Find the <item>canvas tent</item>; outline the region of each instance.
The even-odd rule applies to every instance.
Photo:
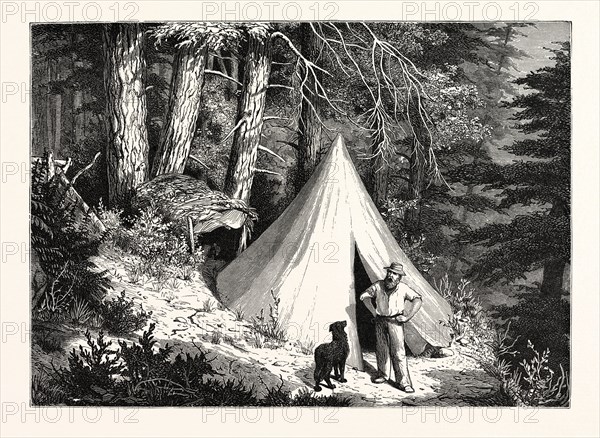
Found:
[[[291,339],[318,344],[327,341],[329,323],[346,319],[350,348],[349,365],[362,370],[363,365],[361,347],[358,337],[356,316],[358,307],[354,282],[355,249],[371,283],[385,276],[384,267],[395,261],[402,263],[407,274],[403,280],[423,296],[423,307],[406,326],[406,344],[415,355],[421,353],[427,345],[448,346],[450,342],[450,330],[446,323],[451,313],[449,304],[431,287],[406,256],[392,235],[367,192],[352,162],[342,138],[339,134],[332,146],[301,191],[280,217],[244,252],[221,271],[217,278],[218,291],[225,304],[232,309],[241,309],[246,317],[258,315],[262,309],[267,317],[273,301],[271,291],[280,301],[278,307],[280,323]]]

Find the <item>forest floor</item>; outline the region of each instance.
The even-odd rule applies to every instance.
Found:
[[[175,345],[175,352],[197,352],[199,348],[206,352],[213,366],[221,374],[215,378],[241,380],[249,387],[253,385],[258,394],[280,385],[294,392],[303,388],[312,390],[314,365],[313,354],[305,354],[300,347],[292,343],[276,346],[265,343],[261,347],[257,346],[256,336],[251,323],[240,319],[235,313],[222,307],[202,278],[183,281],[175,289],[167,287],[159,291],[149,279],[144,278],[135,284],[129,283],[126,268],[128,261],[122,255],[109,251],[102,251],[92,261],[102,270],[107,270],[113,286],[111,296],[125,292],[126,296],[152,313],[150,320],[156,324],[154,335],[159,346]],[[442,358],[409,357],[408,362],[415,393],[407,394],[386,383],[377,385],[371,382],[371,376],[376,367],[374,352],[365,352],[365,372],[350,368],[346,370],[347,383],[334,383],[338,386],[333,390],[325,388],[318,394],[328,395],[332,393],[349,398],[352,406],[373,406],[377,405],[396,406],[466,406],[492,395],[498,390],[499,382],[485,373],[475,358],[477,353],[472,345],[453,344],[450,355]],[[43,367],[67,365],[67,358],[64,352],[44,353],[39,349],[33,349],[34,366]],[[65,352],[85,344],[84,330],[65,329]],[[106,336],[116,346],[117,338]],[[137,340],[135,334],[129,341]]]

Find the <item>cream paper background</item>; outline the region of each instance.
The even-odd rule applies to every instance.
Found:
[[[0,391],[1,411],[0,436],[78,437],[83,436],[169,437],[190,436],[561,436],[599,436],[598,413],[598,331],[599,289],[598,278],[599,184],[598,97],[599,9],[597,1],[512,1],[402,2],[365,0],[325,2],[279,1],[238,2],[147,1],[113,2],[62,1],[54,2],[1,2],[0,41],[0,82],[2,87],[0,121],[2,179],[0,204],[2,249],[0,311],[1,320]],[[572,21],[573,67],[573,177],[572,352],[572,404],[570,409],[431,408],[255,409],[222,408],[188,409],[29,408],[30,378],[28,248],[29,133],[30,23],[46,21],[113,21],[117,18],[145,21],[183,20],[273,20],[298,19],[447,21],[453,20],[541,20]]]

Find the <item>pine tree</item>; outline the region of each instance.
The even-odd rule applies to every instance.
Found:
[[[469,272],[489,282],[501,280],[511,281],[533,270],[543,268],[543,277],[540,289],[544,296],[557,296],[562,292],[564,270],[570,259],[570,169],[571,129],[570,48],[569,43],[563,43],[559,49],[551,50],[554,54],[555,66],[540,69],[516,80],[515,84],[526,87],[527,91],[511,101],[507,106],[516,110],[514,119],[517,123],[516,128],[525,135],[524,139],[516,141],[504,149],[524,159],[505,166],[488,163],[481,166],[471,167],[470,171],[461,170],[465,178],[477,180],[490,188],[501,190],[501,201],[498,206],[503,211],[515,205],[532,207],[533,213],[517,215],[507,224],[489,224],[468,234],[472,242],[482,244],[489,248]]]

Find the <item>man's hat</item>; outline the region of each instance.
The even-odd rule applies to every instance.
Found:
[[[393,262],[392,262],[390,266],[384,268],[388,271],[392,271],[401,275],[406,275],[405,271],[403,270],[403,266],[401,263]]]

